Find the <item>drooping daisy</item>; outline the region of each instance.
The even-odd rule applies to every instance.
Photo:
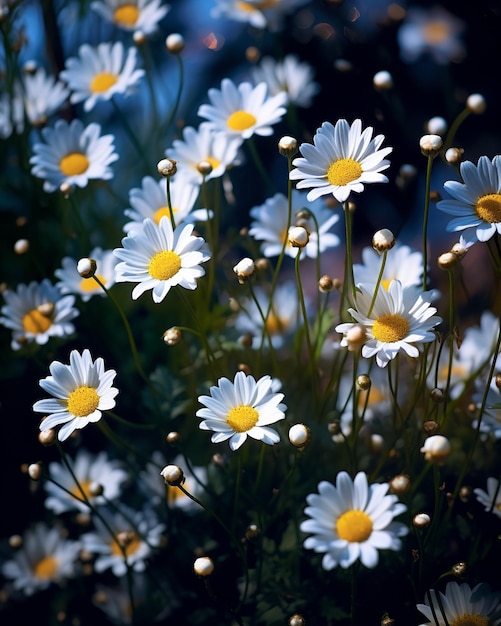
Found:
[[[326,570],[331,570],[339,565],[343,568],[348,568],[358,559],[368,568],[376,567],[379,559],[378,550],[387,549],[398,551],[401,547],[401,537],[408,533],[408,529],[403,523],[394,521],[394,518],[406,511],[407,507],[398,501],[397,495],[387,495],[389,483],[368,484],[367,475],[360,471],[353,480],[346,471],[340,471],[337,476],[335,485],[323,480],[318,485],[318,494],[309,494],[306,499],[308,505],[305,509],[305,513],[309,518],[301,523],[300,528],[303,532],[311,534],[304,542],[304,547],[323,554],[322,567]]]
[[[56,284],[62,294],[71,293],[80,295],[83,301],[87,302],[92,296],[97,295],[106,296],[105,292],[93,278],[82,278],[77,269],[77,265],[78,261],[70,257],[64,257],[61,262],[62,267],[55,270],[54,274],[59,280]],[[99,247],[96,247],[90,251],[89,257],[96,261],[97,268],[96,272],[96,276],[104,286],[108,289],[115,283],[115,273],[114,269],[117,261],[112,250],[103,250]]]
[[[158,28],[159,23],[170,10],[170,5],[162,3],[162,0],[98,0],[91,3],[91,8],[99,14],[105,19],[121,29],[127,31],[139,31],[145,35],[149,35],[155,32]]]
[[[40,283],[33,281],[27,285],[19,284],[16,291],[8,289],[3,294],[6,303],[1,309],[0,323],[13,331],[11,346],[13,350],[18,350],[26,343],[34,342],[40,345],[46,344],[51,337],[62,337],[72,334],[75,329],[72,320],[79,315],[79,311],[74,307],[75,299],[74,295],[65,295],[47,279],[43,279]]]
[[[119,158],[114,149],[114,137],[110,135],[100,135],[101,129],[100,124],[92,123],[86,126],[78,119],[74,119],[69,123],[61,119],[55,123],[54,128],[46,127],[41,130],[44,143],[36,143],[33,147],[34,154],[30,159],[33,175],[44,180],[43,189],[49,193],[58,190],[63,182],[71,186],[86,187],[90,179],[110,180],[113,176],[113,171],[109,166]]]
[[[261,243],[261,253],[268,258],[281,255],[284,239],[287,243],[284,253],[295,259],[300,249],[291,245],[288,240],[288,199],[284,194],[278,193],[269,198],[261,205],[253,207],[250,211],[250,215],[253,219],[249,231],[249,235]],[[338,236],[328,231],[339,221],[339,214],[328,208],[321,198],[315,203],[308,204],[303,194],[294,190],[292,197],[292,226],[294,222],[294,216],[297,211],[306,207],[311,215],[306,221],[305,227],[309,233],[309,240],[306,246],[302,248],[301,257],[315,258],[326,250],[338,246],[340,241]]]
[[[282,23],[283,17],[297,7],[309,0],[247,0],[243,1],[233,0],[216,0],[216,5],[212,10],[212,16],[217,18],[221,16],[241,22],[249,23],[252,27],[260,29],[267,29],[271,31],[275,31],[279,29]]]
[[[372,306],[374,285],[357,284],[356,307],[348,309],[356,323],[344,323],[336,326],[336,331],[344,335],[341,346],[349,346],[345,334],[356,324],[362,325],[366,332],[366,341],[362,348],[362,356],[366,358],[376,357],[376,362],[379,367],[385,367],[402,349],[409,357],[418,357],[419,350],[416,344],[428,343],[437,339],[432,329],[443,320],[435,314],[437,310],[429,304],[434,295],[430,292],[423,292],[416,297],[414,287],[403,288],[399,280],[392,280],[387,289],[379,288],[373,305]]]
[[[45,481],[44,485],[47,496],[45,500],[45,507],[57,515],[70,511],[78,511],[89,513],[89,506],[85,503],[86,498],[92,506],[97,506],[116,499],[120,496],[123,483],[127,480],[128,474],[123,468],[119,461],[110,461],[105,450],[93,455],[85,449],[80,449],[74,459],[68,459],[71,466],[72,472],[63,463],[53,462],[49,463],[49,473],[52,480]]]
[[[446,229],[449,233],[461,231],[462,239],[468,246],[478,241],[483,242],[487,241],[497,233],[501,235],[501,156],[497,155],[491,161],[485,155],[479,158],[477,166],[469,161],[462,162],[460,166],[460,174],[463,182],[453,181],[446,181],[443,186],[453,198],[441,200],[437,204],[437,209],[456,217],[447,224]]]
[[[144,219],[142,229],[131,231],[122,241],[123,248],[113,251],[120,261],[116,267],[116,282],[138,282],[132,292],[132,298],[136,299],[146,291],[151,289],[154,303],[159,303],[164,299],[171,288],[178,285],[186,289],[193,290],[197,288],[197,279],[205,274],[205,270],[200,264],[208,261],[211,257],[204,238],[191,235],[194,228],[192,224],[180,225],[173,230],[170,219],[164,215],[158,224],[148,218]]]
[[[254,134],[265,136],[273,135],[272,125],[279,123],[286,112],[285,106],[287,98],[286,94],[282,92],[269,98],[267,84],[263,82],[255,86],[248,82],[243,82],[237,85],[230,79],[224,78],[221,83],[221,89],[212,88],[207,92],[211,104],[202,104],[198,110],[198,115],[209,121],[211,127],[216,131],[224,132],[233,137],[239,137],[243,140],[250,138]]]
[[[116,577],[124,576],[127,572],[127,564],[135,572],[143,572],[147,565],[147,560],[162,543],[165,526],[157,520],[156,515],[146,507],[141,510],[133,510],[128,506],[121,503],[119,512],[101,508],[100,513],[106,523],[94,515],[95,530],[81,536],[81,540],[85,549],[97,556],[94,565],[96,572],[100,573],[110,569]],[[113,535],[109,534],[112,529]]]
[[[34,73],[28,73],[23,76],[23,92],[24,108],[29,122],[34,126],[42,126],[46,124],[48,119],[55,113],[59,111],[68,98],[70,94],[69,90],[62,81],[47,73],[44,68],[39,67]]]
[[[190,126],[183,128],[183,140],[173,140],[172,147],[166,150],[166,156],[177,161],[178,175],[191,183],[198,185],[202,184],[204,177],[197,166],[203,162],[208,162],[212,168],[211,172],[205,176],[205,180],[222,176],[230,166],[238,164],[238,154],[242,141],[240,137],[233,137],[224,132],[214,130],[209,123],[201,123],[197,129]]]
[[[214,443],[219,443],[229,440],[230,449],[235,451],[250,437],[267,444],[272,445],[280,441],[280,435],[273,429],[268,426],[285,418],[286,406],[280,402],[285,394],[274,392],[274,383],[270,376],[264,376],[256,381],[254,377],[240,371],[236,374],[233,382],[224,377],[219,379],[217,385],[210,388],[210,395],[199,396],[198,401],[205,406],[198,410],[196,415],[204,420],[199,425],[200,429],[214,431],[210,441]]]
[[[129,192],[129,200],[131,207],[124,210],[124,215],[132,220],[124,225],[123,230],[127,233],[142,229],[144,218],[149,218],[158,224],[163,216],[170,218],[166,186],[166,182],[164,178],[158,180],[146,175],[142,180],[140,188],[132,188]],[[199,186],[176,176],[170,182],[170,198],[175,222],[178,226],[182,223],[188,223],[207,220],[211,213],[204,209],[193,209],[199,195]]]
[[[60,73],[60,77],[65,81],[72,92],[70,99],[73,104],[84,102],[83,107],[85,112],[89,112],[101,100],[108,100],[117,94],[128,95],[136,87],[145,73],[143,69],[137,68],[137,51],[136,47],[131,47],[126,51],[122,42],[109,43],[105,42],[93,47],[86,43],[82,44],[78,51],[78,57],[70,57],[65,62],[65,69]]]
[[[488,477],[487,482],[486,491],[476,487],[473,491],[478,502],[484,506],[486,511],[495,515],[501,518],[501,478]]]
[[[51,375],[39,381],[41,388],[54,397],[37,401],[33,406],[33,410],[47,415],[40,425],[40,430],[50,429],[63,424],[58,433],[58,439],[63,442],[77,429],[83,428],[89,424],[97,422],[101,419],[103,411],[112,409],[115,405],[114,397],[118,394],[118,390],[112,386],[116,374],[116,370],[104,370],[104,360],[100,357],[93,361],[89,350],[85,349],[81,354],[76,350],[71,350],[69,366],[58,361],[53,361],[49,367]]]
[[[299,149],[302,156],[293,160],[294,169],[290,173],[290,179],[296,181],[298,189],[314,188],[307,195],[308,200],[312,201],[323,195],[331,194],[340,202],[346,201],[351,192],[361,193],[364,189],[364,184],[389,181],[381,172],[389,167],[390,163],[384,157],[392,151],[391,147],[379,149],[385,137],[380,134],[372,138],[373,128],[369,127],[362,131],[362,120],[356,119],[351,126],[345,119],[339,119],[335,126],[325,121],[313,136],[313,144],[305,143],[301,144]]]
[[[22,546],[14,554],[12,559],[4,562],[1,569],[4,576],[13,581],[13,588],[22,592],[27,595],[46,589],[52,584],[59,584],[65,580],[75,576],[79,560],[79,553],[82,547],[81,542],[68,539],[65,530],[58,525],[49,527],[42,522],[38,522],[24,532]]]
[[[296,55],[288,54],[280,62],[268,56],[262,58],[259,64],[252,69],[252,77],[255,84],[265,82],[268,86],[271,97],[281,92],[285,92],[287,96],[287,104],[292,104],[299,107],[307,108],[311,106],[313,97],[320,91],[320,85],[314,81],[314,70],[308,63],[299,61]]]
[[[446,584],[445,594],[432,589],[425,594],[425,604],[418,604],[416,608],[429,620],[420,626],[457,626],[464,625],[493,626],[500,623],[501,613],[501,593],[493,592],[487,583],[479,583],[472,589],[468,583],[460,583],[453,581]]]

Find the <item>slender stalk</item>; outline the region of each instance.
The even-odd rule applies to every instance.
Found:
[[[430,198],[431,174],[433,161],[434,157],[429,155],[427,162],[425,190],[425,200],[423,221],[422,242],[423,266],[423,281],[422,285],[423,291],[426,291],[428,282],[427,278],[428,266],[428,248],[427,235],[429,214]]]

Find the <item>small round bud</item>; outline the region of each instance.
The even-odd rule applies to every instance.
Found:
[[[309,233],[304,227],[300,226],[294,226],[289,228],[288,235],[288,240],[291,246],[299,248],[304,248],[308,244],[309,240]]]
[[[268,269],[269,267],[269,260],[265,258],[262,257],[255,260],[255,269],[259,271],[263,271]]]
[[[289,618],[288,622],[288,626],[305,626],[306,622],[304,618],[299,614],[294,614]]]
[[[463,153],[461,149],[454,147],[450,147],[445,153],[445,160],[450,164],[454,165],[460,163],[462,159]]]
[[[379,230],[374,233],[372,240],[372,245],[375,250],[380,253],[387,251],[394,247],[396,240],[395,236],[390,230],[385,228]]]
[[[379,434],[374,433],[370,437],[370,448],[372,452],[379,453],[383,449],[384,445],[384,438]]]
[[[39,463],[33,463],[28,465],[27,471],[29,476],[32,480],[37,481],[40,479],[42,471],[41,464]]]
[[[451,568],[451,572],[454,576],[459,577],[464,576],[468,567],[466,563],[464,562],[459,562]]]
[[[500,391],[501,389],[501,374],[499,373],[498,372],[495,376],[495,385]]]
[[[260,531],[259,527],[255,524],[252,524],[248,526],[248,527],[245,534],[245,538],[246,540],[250,540],[254,539],[258,537],[260,533]]]
[[[356,351],[367,341],[366,328],[360,324],[353,324],[346,334],[345,337],[347,345],[349,351]]]
[[[174,33],[167,36],[165,43],[166,47],[168,51],[174,54],[178,54],[184,49],[185,43],[184,38],[179,33]]]
[[[333,288],[333,280],[330,276],[325,274],[325,275],[321,276],[318,282],[318,287],[320,292],[322,293],[326,293],[330,292]]]
[[[367,391],[370,389],[372,382],[371,384],[371,379],[369,375],[365,374],[361,374],[357,376],[356,381],[356,387],[361,391]]]
[[[430,392],[430,396],[432,400],[438,404],[439,403],[443,402],[445,395],[442,389],[435,387]]]
[[[440,269],[447,270],[452,269],[456,265],[458,261],[458,256],[451,252],[447,252],[440,255],[437,260],[437,264]]]
[[[41,444],[45,446],[47,446],[52,445],[55,441],[56,437],[56,433],[55,429],[47,429],[39,432],[38,439]]]
[[[233,268],[233,270],[239,280],[239,282],[243,282],[248,279],[254,274],[255,270],[255,265],[253,260],[249,257],[245,257],[236,264]]]
[[[468,251],[468,247],[464,246],[461,242],[456,242],[458,243],[453,244],[450,251],[457,256],[459,260],[462,260]]]
[[[436,421],[432,420],[428,420],[424,422],[423,427],[426,433],[429,435],[435,434],[439,427],[438,423]]]
[[[254,337],[252,333],[248,332],[247,332],[238,339],[238,341],[242,347],[247,348],[251,348],[253,344],[253,341]]]
[[[297,140],[290,136],[283,136],[278,143],[278,147],[279,153],[283,156],[288,157],[292,157],[296,153],[297,149]]]
[[[431,519],[429,515],[425,513],[419,513],[414,516],[413,521],[413,525],[417,528],[424,528],[428,527],[431,521]]]
[[[380,90],[380,91],[392,89],[393,87],[393,79],[391,74],[387,71],[382,70],[376,73],[373,78],[373,84],[376,90]]]
[[[96,272],[97,266],[96,261],[93,259],[85,257],[80,259],[77,264],[77,270],[80,275],[84,278],[90,278],[94,276]]]
[[[165,158],[160,160],[157,165],[157,170],[159,174],[165,177],[171,177],[176,173],[177,169],[177,162],[172,159]]]
[[[309,219],[311,219],[312,215],[311,211],[304,207],[302,208],[296,212],[295,217],[295,225],[298,226],[303,226],[306,228],[304,225],[304,222],[308,222]]]
[[[204,160],[199,162],[198,162],[196,167],[200,174],[204,175],[202,176],[207,176],[211,174],[213,170],[213,166],[212,165],[209,161]]]
[[[486,107],[486,102],[484,97],[480,94],[471,94],[467,99],[466,106],[472,113],[477,114],[484,114]]]
[[[159,474],[164,478],[165,483],[171,486],[178,486],[182,484],[185,479],[183,470],[179,466],[175,465],[166,465]]]
[[[429,196],[429,200],[432,202],[436,203],[441,200],[441,195],[438,191],[434,190],[431,190]]]
[[[405,474],[401,474],[394,476],[390,483],[390,488],[391,492],[397,495],[403,495],[409,490],[411,483],[409,476]]]
[[[462,486],[459,492],[459,497],[462,502],[465,503],[469,502],[472,492],[472,490],[470,486]]]
[[[433,435],[427,438],[420,450],[424,455],[425,460],[431,462],[439,464],[443,464],[449,456],[451,451],[451,445],[449,440],[446,436],[439,435]]]
[[[21,547],[23,543],[23,539],[21,535],[16,534],[11,536],[10,535],[8,542],[10,547],[14,549]]]
[[[15,242],[14,247],[14,252],[19,255],[25,254],[29,249],[29,241],[26,239],[20,239]]]
[[[243,372],[247,375],[250,375],[251,371],[251,370],[248,364],[244,363],[239,363],[237,367],[238,371],[242,371]]]
[[[135,30],[132,36],[134,44],[137,46],[143,45],[146,41],[146,36],[144,32],[140,30]]]
[[[294,446],[298,448],[303,448],[309,440],[310,436],[310,431],[308,427],[303,424],[294,424],[289,430],[288,434],[290,443]]]
[[[426,129],[428,133],[435,135],[443,136],[447,133],[448,127],[447,121],[442,117],[436,116],[431,118],[430,118],[426,124]]]
[[[182,333],[180,329],[175,327],[173,327],[163,332],[163,339],[165,343],[170,346],[176,345],[181,341],[182,337]]]
[[[172,431],[167,434],[166,439],[167,443],[171,444],[172,445],[177,444],[180,438],[180,434],[176,431]]]
[[[258,48],[254,46],[248,46],[250,47],[246,48],[245,55],[247,60],[251,63],[257,63],[260,58],[260,52]]]
[[[394,619],[389,616],[389,615],[386,614],[382,617],[381,622],[381,626],[395,626],[396,622]]]
[[[424,156],[429,157],[435,158],[439,153],[443,146],[443,142],[442,138],[438,135],[434,134],[428,134],[421,137],[419,143],[421,151]]]
[[[209,576],[213,573],[214,569],[214,564],[213,560],[209,557],[200,557],[195,560],[194,565],[194,572],[199,576],[204,577]]]

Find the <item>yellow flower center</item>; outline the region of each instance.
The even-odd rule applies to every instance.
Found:
[[[100,398],[95,388],[84,385],[77,388],[69,394],[67,405],[68,413],[77,417],[86,417],[95,411],[98,407]]]
[[[168,206],[163,206],[156,210],[153,216],[153,220],[158,224],[163,216],[167,216],[170,220],[170,211]],[[173,214],[177,213],[178,209],[172,206],[172,210]]]
[[[390,279],[385,279],[381,280],[380,284],[387,292],[389,287],[389,286],[391,283],[393,279],[394,278],[388,278]]]
[[[70,490],[72,495],[76,497],[79,500],[84,500],[86,499],[91,500],[93,497],[90,487],[92,483],[89,479],[84,481],[79,481],[79,486],[76,485]],[[82,493],[83,490],[83,495]],[[85,498],[84,497],[85,494]]]
[[[141,544],[139,537],[134,533],[130,533],[130,536],[126,542],[121,546],[116,540],[112,541],[111,546],[111,551],[114,556],[123,556],[125,550],[125,556],[130,556],[136,552],[139,548]]]
[[[178,273],[181,268],[181,259],[176,252],[169,250],[164,250],[154,255],[149,262],[148,270],[151,277],[158,280],[168,280]]]
[[[105,92],[111,88],[117,81],[117,76],[114,74],[106,72],[102,72],[94,76],[91,82],[90,87],[90,91],[93,93],[101,93]]]
[[[371,518],[364,512],[359,510],[351,510],[342,514],[338,519],[336,523],[336,531],[339,537],[349,542],[361,543],[368,539],[371,535],[373,526]]]
[[[83,174],[88,169],[89,165],[89,161],[86,155],[78,152],[74,152],[66,155],[60,161],[59,166],[62,173],[66,176],[73,176]]]
[[[467,614],[467,613],[460,616],[449,622],[450,626],[488,626],[489,622],[488,617],[476,614]]]
[[[33,569],[34,576],[40,579],[49,580],[54,579],[58,569],[58,563],[57,559],[53,556],[46,556],[36,563]]]
[[[80,287],[81,291],[88,293],[101,289],[100,285],[92,278],[87,279],[83,278],[80,283]],[[95,273],[96,278],[104,285],[106,285],[106,279],[101,275]]]
[[[262,0],[251,4],[247,2],[241,1],[236,3],[237,8],[243,11],[248,12],[262,11],[270,8],[274,6],[280,0]]]
[[[242,131],[247,129],[253,126],[257,122],[256,117],[252,114],[246,111],[236,111],[230,115],[227,121],[227,124],[230,129],[237,131]]]
[[[241,406],[234,407],[228,412],[227,419],[227,424],[236,432],[245,432],[253,428],[259,420],[259,412],[253,407],[246,405],[239,405]]]
[[[404,317],[398,314],[386,314],[375,320],[372,329],[372,335],[377,340],[386,343],[391,343],[399,341],[406,337],[409,333],[409,323]]]
[[[137,6],[133,4],[124,4],[116,9],[114,13],[114,20],[118,25],[129,26],[133,26],[137,23],[140,13],[140,12]]]
[[[271,334],[277,334],[282,333],[286,329],[287,325],[281,317],[277,315],[272,312],[271,311],[266,320],[266,330]]]
[[[445,41],[450,37],[450,30],[448,25],[444,21],[438,20],[432,20],[425,25],[422,31],[424,40],[429,44],[436,45]]]
[[[220,166],[221,163],[222,162],[211,156],[208,156],[203,160],[209,163],[212,167],[213,170]]]
[[[480,197],[477,201],[475,208],[475,211],[478,217],[484,221],[490,223],[497,223],[501,222],[501,194],[497,193],[493,193]]]
[[[360,178],[363,171],[360,163],[350,158],[343,158],[332,163],[327,170],[327,179],[330,184],[336,186],[344,186]]]
[[[182,490],[175,486],[167,485],[167,501],[171,504],[183,499],[186,499],[187,497],[185,493]]]
[[[28,333],[37,334],[46,332],[52,324],[52,318],[49,316],[44,314],[35,308],[30,311],[23,316],[22,323],[24,330]]]

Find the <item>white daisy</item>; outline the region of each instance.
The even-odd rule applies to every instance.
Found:
[[[339,119],[334,127],[330,122],[324,122],[313,137],[313,144],[304,143],[300,145],[299,149],[302,156],[293,160],[294,169],[290,173],[290,180],[298,180],[297,189],[313,188],[308,194],[308,200],[312,201],[323,195],[331,194],[340,202],[346,201],[351,192],[361,193],[364,189],[364,184],[388,181],[387,177],[379,172],[389,167],[390,163],[384,157],[392,151],[391,147],[379,149],[384,139],[383,134],[372,138],[373,128],[369,127],[362,131],[361,120],[356,119],[351,126],[343,119]]]
[[[159,303],[164,299],[171,288],[178,285],[186,289],[193,290],[197,288],[197,279],[204,275],[205,271],[200,264],[209,260],[211,257],[203,237],[192,236],[193,224],[180,225],[173,230],[170,219],[163,215],[158,225],[150,219],[146,218],[141,229],[130,232],[122,241],[123,248],[113,251],[120,261],[116,267],[116,282],[138,282],[132,292],[132,298],[136,299],[146,291],[151,289],[154,303]]]
[[[145,35],[149,35],[153,33],[158,29],[159,23],[170,10],[170,5],[162,3],[162,0],[99,0],[91,3],[91,8],[96,11],[99,15],[119,28],[128,31],[139,31]]]
[[[459,583],[454,580],[446,584],[445,594],[432,589],[425,594],[425,604],[419,604],[415,606],[429,621],[420,626],[456,626],[465,625],[491,626],[499,625],[501,616],[501,593],[492,591],[487,583],[479,583],[472,589],[468,583]]]
[[[224,132],[233,137],[239,137],[243,140],[250,138],[254,134],[265,136],[272,135],[273,131],[272,126],[281,121],[282,117],[286,112],[285,106],[287,98],[286,94],[282,92],[269,98],[267,86],[264,82],[254,86],[249,82],[243,82],[237,85],[228,78],[224,78],[221,83],[221,89],[210,88],[207,95],[212,104],[202,104],[198,110],[198,116],[209,120],[210,126],[216,131]]]
[[[58,361],[53,361],[49,367],[51,375],[39,381],[40,387],[54,397],[37,401],[33,406],[33,411],[47,414],[40,425],[40,430],[50,429],[63,424],[58,433],[58,439],[64,442],[76,429],[80,429],[91,423],[98,422],[102,416],[102,411],[109,410],[115,406],[115,397],[118,393],[117,389],[111,386],[116,375],[116,370],[104,370],[104,360],[100,357],[93,361],[89,350],[85,349],[81,355],[77,350],[72,350],[70,357],[70,365],[65,365]]]
[[[49,193],[58,190],[63,182],[71,186],[86,187],[90,179],[108,180],[113,178],[113,172],[109,166],[120,157],[115,153],[113,142],[115,138],[111,135],[100,135],[101,129],[100,124],[92,123],[86,126],[78,119],[74,119],[69,123],[64,120],[58,120],[52,128],[46,127],[41,130],[44,143],[36,143],[33,147],[34,154],[30,159],[33,175],[44,180],[43,189]]]
[[[44,482],[44,486],[47,496],[45,500],[45,507],[57,515],[70,511],[90,512],[89,507],[85,502],[86,498],[92,506],[97,506],[116,499],[121,495],[121,487],[128,477],[128,473],[123,468],[121,462],[109,460],[106,452],[102,451],[97,454],[93,454],[82,448],[77,453],[74,460],[68,459],[72,469],[72,473],[65,464],[54,462],[49,463],[49,472],[51,479]],[[96,495],[95,489],[98,485],[102,490],[102,494]],[[74,477],[78,480],[77,484]]]
[[[445,199],[437,202],[437,209],[456,217],[447,224],[446,231],[451,232],[461,231],[462,239],[468,246],[478,241],[483,242],[488,241],[496,232],[501,235],[501,156],[495,156],[491,161],[485,155],[479,158],[477,167],[469,161],[462,162],[460,166],[460,174],[463,182],[453,181],[445,181],[444,186],[453,199]]]
[[[320,85],[314,81],[314,68],[306,62],[300,62],[296,55],[288,54],[280,62],[269,56],[263,57],[258,65],[252,68],[252,77],[255,84],[265,82],[268,86],[271,97],[281,92],[285,92],[287,96],[287,103],[300,107],[309,108],[312,104],[312,99],[320,91]]]
[[[205,406],[198,410],[196,415],[204,420],[199,425],[200,429],[215,431],[210,440],[214,443],[220,443],[229,440],[230,450],[237,450],[246,440],[248,436],[270,445],[280,442],[280,435],[268,426],[285,418],[286,406],[280,402],[285,395],[274,392],[274,383],[270,376],[264,376],[256,381],[252,376],[240,371],[236,374],[233,382],[224,377],[219,379],[217,386],[211,386],[209,396],[199,396],[198,401]]]
[[[67,539],[67,532],[58,525],[48,527],[43,522],[38,522],[24,532],[22,547],[14,554],[12,559],[4,562],[2,566],[2,573],[7,578],[13,580],[13,588],[29,595],[47,588],[52,584],[59,584],[75,575],[79,561],[79,553],[82,547],[81,542]]]
[[[396,279],[400,281],[404,288],[411,285],[418,286],[422,285],[423,267],[423,254],[419,251],[414,251],[408,246],[402,245],[397,242],[393,248],[387,252],[381,285],[387,288],[392,280]],[[354,263],[353,268],[355,283],[361,283],[376,284],[379,274],[381,262],[381,255],[372,247],[364,247],[361,253],[362,263]]]
[[[189,126],[183,129],[183,140],[173,140],[172,147],[166,150],[166,156],[177,161],[178,174],[191,183],[201,185],[204,179],[198,168],[200,162],[209,162],[213,170],[205,176],[205,180],[221,177],[226,171],[230,167],[238,164],[238,155],[242,140],[239,136],[229,136],[226,132],[216,131],[207,123],[201,123],[197,129]]]
[[[94,564],[95,571],[100,573],[110,569],[116,577],[124,576],[127,572],[127,564],[135,572],[144,572],[147,565],[147,560],[162,543],[165,526],[158,521],[152,511],[148,509],[135,511],[126,505],[120,504],[120,511],[112,511],[108,509],[101,509],[100,514],[106,523],[94,515],[95,532],[84,533],[81,538],[84,548],[90,552],[97,555]],[[112,529],[113,535],[109,534]]]
[[[92,296],[97,295],[106,296],[105,292],[93,278],[82,278],[77,269],[77,265],[78,261],[70,257],[64,257],[61,262],[62,267],[55,270],[54,274],[59,280],[56,284],[62,294],[71,293],[80,295],[83,301],[87,302]],[[96,261],[97,270],[95,274],[102,284],[108,289],[115,283],[115,272],[116,258],[111,250],[103,250],[99,247],[96,247],[90,251],[89,257]]]
[[[100,43],[95,48],[86,43],[82,44],[78,51],[78,57],[70,57],[65,62],[65,69],[60,73],[60,77],[65,81],[72,92],[70,99],[74,104],[84,101],[83,107],[85,112],[89,112],[101,100],[108,100],[117,94],[128,95],[136,87],[145,73],[143,69],[137,69],[137,51],[136,47],[130,47],[126,52],[123,44],[119,41],[114,43]]]
[[[473,491],[476,497],[477,501],[485,507],[485,511],[493,514],[496,516],[501,518],[501,478],[488,477],[486,491],[476,487]]]
[[[291,245],[288,239],[288,199],[284,194],[278,193],[267,199],[264,204],[253,207],[250,211],[250,215],[253,219],[249,231],[249,235],[261,243],[261,251],[264,256],[269,258],[281,255],[284,241],[286,241],[285,254],[295,259],[300,249]],[[294,190],[292,197],[292,221],[294,225],[294,216],[297,211],[306,207],[311,215],[303,226],[308,230],[309,240],[306,246],[302,248],[301,257],[315,258],[328,249],[338,246],[340,242],[339,237],[328,231],[339,221],[339,214],[328,208],[322,199],[314,203],[308,204],[304,195]]]
[[[124,225],[123,230],[127,233],[142,229],[144,218],[149,218],[158,224],[163,216],[170,217],[165,177],[158,180],[146,175],[142,180],[140,188],[132,188],[129,192],[129,201],[131,208],[124,209],[124,215],[132,220]],[[170,182],[170,195],[172,210],[176,224],[207,220],[211,213],[205,209],[193,209],[199,195],[199,186],[176,176]]]
[[[432,292],[423,292],[417,296],[413,287],[403,288],[399,280],[393,280],[387,289],[379,288],[369,317],[373,296],[374,285],[357,284],[356,307],[347,309],[354,319],[356,323],[344,323],[336,326],[336,331],[345,334],[341,342],[342,347],[348,346],[346,334],[356,324],[361,324],[366,330],[366,341],[362,348],[362,356],[366,358],[376,357],[376,362],[379,367],[385,367],[402,349],[409,357],[419,357],[419,351],[416,344],[428,343],[437,339],[432,329],[443,320],[435,314],[437,310],[429,304],[433,296]]]
[[[379,559],[378,550],[384,549],[397,550],[401,549],[401,537],[408,533],[408,529],[403,523],[393,521],[394,518],[407,510],[406,505],[399,503],[396,495],[387,495],[389,483],[368,484],[367,475],[360,471],[353,480],[346,471],[342,471],[337,474],[336,485],[322,480],[318,486],[319,494],[309,494],[306,499],[308,505],[305,509],[305,513],[309,518],[301,523],[300,528],[303,532],[313,534],[304,541],[304,547],[323,554],[322,567],[326,570],[331,570],[339,565],[343,568],[348,568],[358,559],[368,568],[375,568]]]
[[[7,139],[14,131],[19,134],[23,132],[24,126],[24,105],[22,95],[18,84],[15,83],[12,96],[8,92],[0,93],[0,139]]]
[[[216,0],[216,5],[212,10],[212,16],[217,18],[222,16],[233,20],[250,24],[254,28],[276,31],[280,28],[284,16],[289,13],[298,6],[304,4],[309,0],[247,0],[243,1],[239,0]]]
[[[45,125],[47,121],[54,113],[58,112],[66,101],[70,94],[69,90],[64,83],[46,72],[44,68],[38,68],[33,74],[28,73],[23,76],[23,80],[24,108],[28,119],[31,124],[35,126],[40,126]]]
[[[27,285],[19,284],[16,291],[8,289],[3,294],[6,303],[1,309],[0,323],[13,331],[11,346],[13,350],[18,350],[26,343],[46,344],[51,337],[62,337],[72,334],[75,329],[72,320],[79,315],[79,311],[74,307],[75,299],[74,295],[63,295],[57,286],[52,285],[48,279],[44,279],[39,283],[33,281]]]

